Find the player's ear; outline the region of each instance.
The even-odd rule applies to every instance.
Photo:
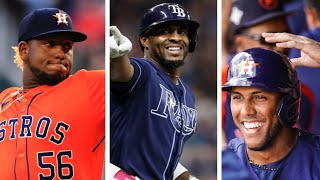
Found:
[[[19,54],[22,60],[25,61],[26,61],[28,55],[29,49],[29,44],[27,42],[23,41],[21,41],[18,46],[18,48]]]
[[[305,12],[306,18],[308,25],[313,26],[315,26],[318,21],[318,17],[317,12],[314,8],[307,8],[309,7],[305,8]]]
[[[245,38],[243,36],[235,35],[234,40],[235,46],[235,48],[236,46],[239,51],[242,51],[247,48],[245,47],[246,43],[247,43]]]
[[[143,36],[140,36],[140,41],[141,45],[145,48],[143,49],[148,49],[148,44],[147,37]]]

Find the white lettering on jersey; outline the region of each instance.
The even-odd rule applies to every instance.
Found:
[[[161,95],[156,109],[151,109],[151,114],[153,114],[162,118],[170,119],[171,122],[173,126],[178,132],[182,132],[182,134],[187,135],[191,134],[195,129],[196,124],[196,120],[197,114],[195,109],[188,106],[178,101],[174,96],[173,92],[162,85],[160,84],[161,91]]]

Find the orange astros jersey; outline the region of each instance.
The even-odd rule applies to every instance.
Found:
[[[101,179],[104,158],[105,112],[105,71],[90,71],[80,70],[77,73],[55,86],[49,86],[45,85],[34,88],[25,93],[19,93],[19,88],[10,88],[2,92],[0,96],[1,107],[0,112],[0,179],[10,180],[13,179],[25,180],[44,179],[74,179],[79,180],[88,179],[92,180]]]

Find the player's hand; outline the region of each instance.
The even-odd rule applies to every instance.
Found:
[[[140,180],[139,178],[128,174],[124,171],[122,170],[121,170],[117,172],[112,179],[113,180]]]
[[[174,180],[199,180],[199,179],[193,176],[187,171],[183,173]]]
[[[287,48],[295,48],[300,50],[301,52],[301,57],[291,59],[292,63],[295,67],[299,66],[303,66],[315,68],[319,68],[320,66],[320,43],[308,38],[303,36],[295,35],[288,33],[264,33],[261,35],[265,38],[266,42],[272,43],[276,43],[277,48],[278,47]]]
[[[120,30],[115,26],[111,26],[110,29],[110,33],[111,31],[112,35],[110,38],[110,58],[116,58],[124,55],[130,52],[132,48],[132,44],[130,40],[125,36],[121,34]]]
[[[180,163],[179,162],[174,172],[174,176],[173,179],[176,180],[200,180],[190,174],[190,172]]]
[[[140,180],[139,178],[134,176],[127,173],[117,166],[111,163],[109,163],[109,167],[111,172],[110,180]]]

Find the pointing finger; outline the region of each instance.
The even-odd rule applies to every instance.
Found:
[[[122,35],[119,29],[115,26],[111,26],[110,29],[110,31],[112,34],[112,36],[113,34],[115,39],[119,39]]]

